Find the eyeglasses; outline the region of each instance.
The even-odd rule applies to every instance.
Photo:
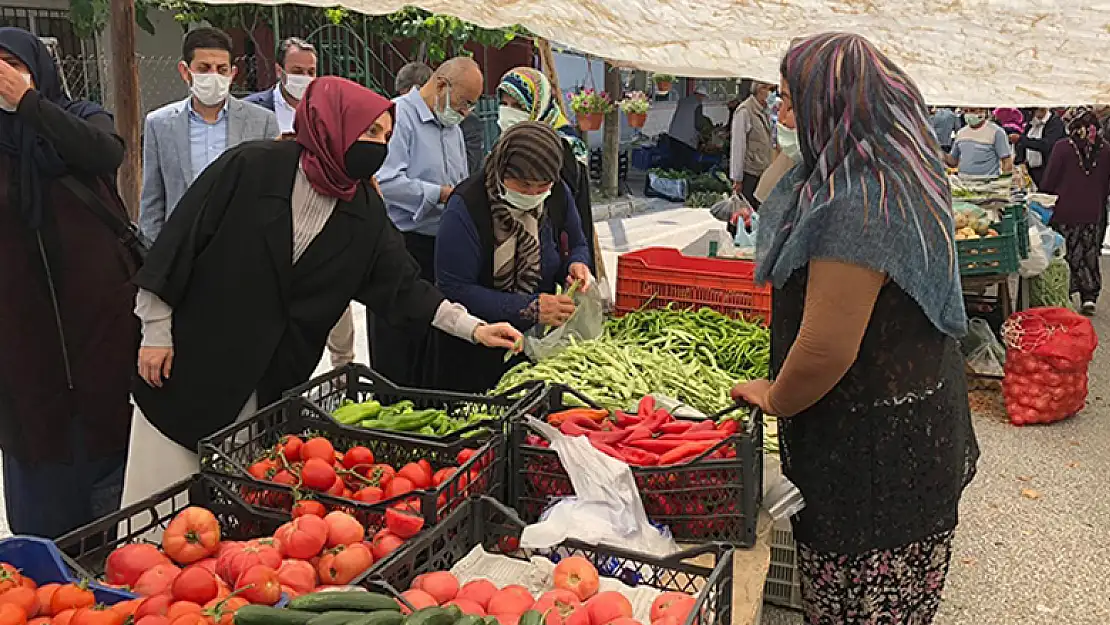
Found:
[[[472,100],[465,100],[461,102],[461,106],[453,98],[451,103],[456,110],[461,114],[465,116],[475,109],[477,103]],[[450,81],[445,81],[445,87],[449,92],[453,86]]]

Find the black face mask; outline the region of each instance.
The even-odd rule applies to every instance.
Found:
[[[388,148],[386,144],[364,141],[356,141],[346,152],[344,161],[347,174],[354,180],[368,180],[380,169],[388,154]]]

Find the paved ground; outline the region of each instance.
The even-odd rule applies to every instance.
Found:
[[[1110,519],[1110,444],[1110,364],[1104,347],[1098,351],[1091,369],[1089,406],[1079,417],[1049,426],[1020,428],[982,416],[975,423],[982,453],[978,477],[966,491],[944,603],[935,625],[1104,625],[1110,621]],[[763,625],[797,625],[803,622],[797,613],[766,607]],[[1110,307],[1093,319],[1099,336],[1110,336]],[[1110,263],[1104,262],[1103,272],[1110,270]]]

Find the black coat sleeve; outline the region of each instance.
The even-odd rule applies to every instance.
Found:
[[[385,216],[382,206],[383,224],[379,230],[373,262],[359,290],[354,299],[364,304],[377,316],[393,327],[402,328],[415,334],[426,332],[433,319],[438,308],[445,298],[435,286],[420,278],[420,266],[407,250],[402,234]]]
[[[1062,120],[1054,116],[1046,125],[1041,139],[1028,137],[1028,132],[1022,137],[1018,144],[1018,149],[1029,149],[1042,153],[1042,163],[1046,166],[1052,151],[1057,142],[1066,137],[1066,131]]]
[[[37,91],[30,90],[20,102],[17,110],[18,116],[49,142],[69,168],[77,173],[99,176],[114,175],[122,162],[124,154],[124,143],[117,133],[110,114],[100,113],[93,115],[86,120],[69,113],[51,101],[41,98]]]
[[[188,285],[196,259],[204,250],[218,230],[243,173],[244,165],[240,149],[228,150],[202,172],[188,189],[171,214],[134,281],[136,285],[153,293],[172,306],[177,306]]]

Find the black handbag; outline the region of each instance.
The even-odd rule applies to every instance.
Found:
[[[117,211],[113,210],[85,184],[73,176],[60,177],[60,182],[66,186],[97,219],[103,223],[129,252],[135,260],[137,267],[141,267],[152,246],[152,242],[143,234],[135,224]]]

